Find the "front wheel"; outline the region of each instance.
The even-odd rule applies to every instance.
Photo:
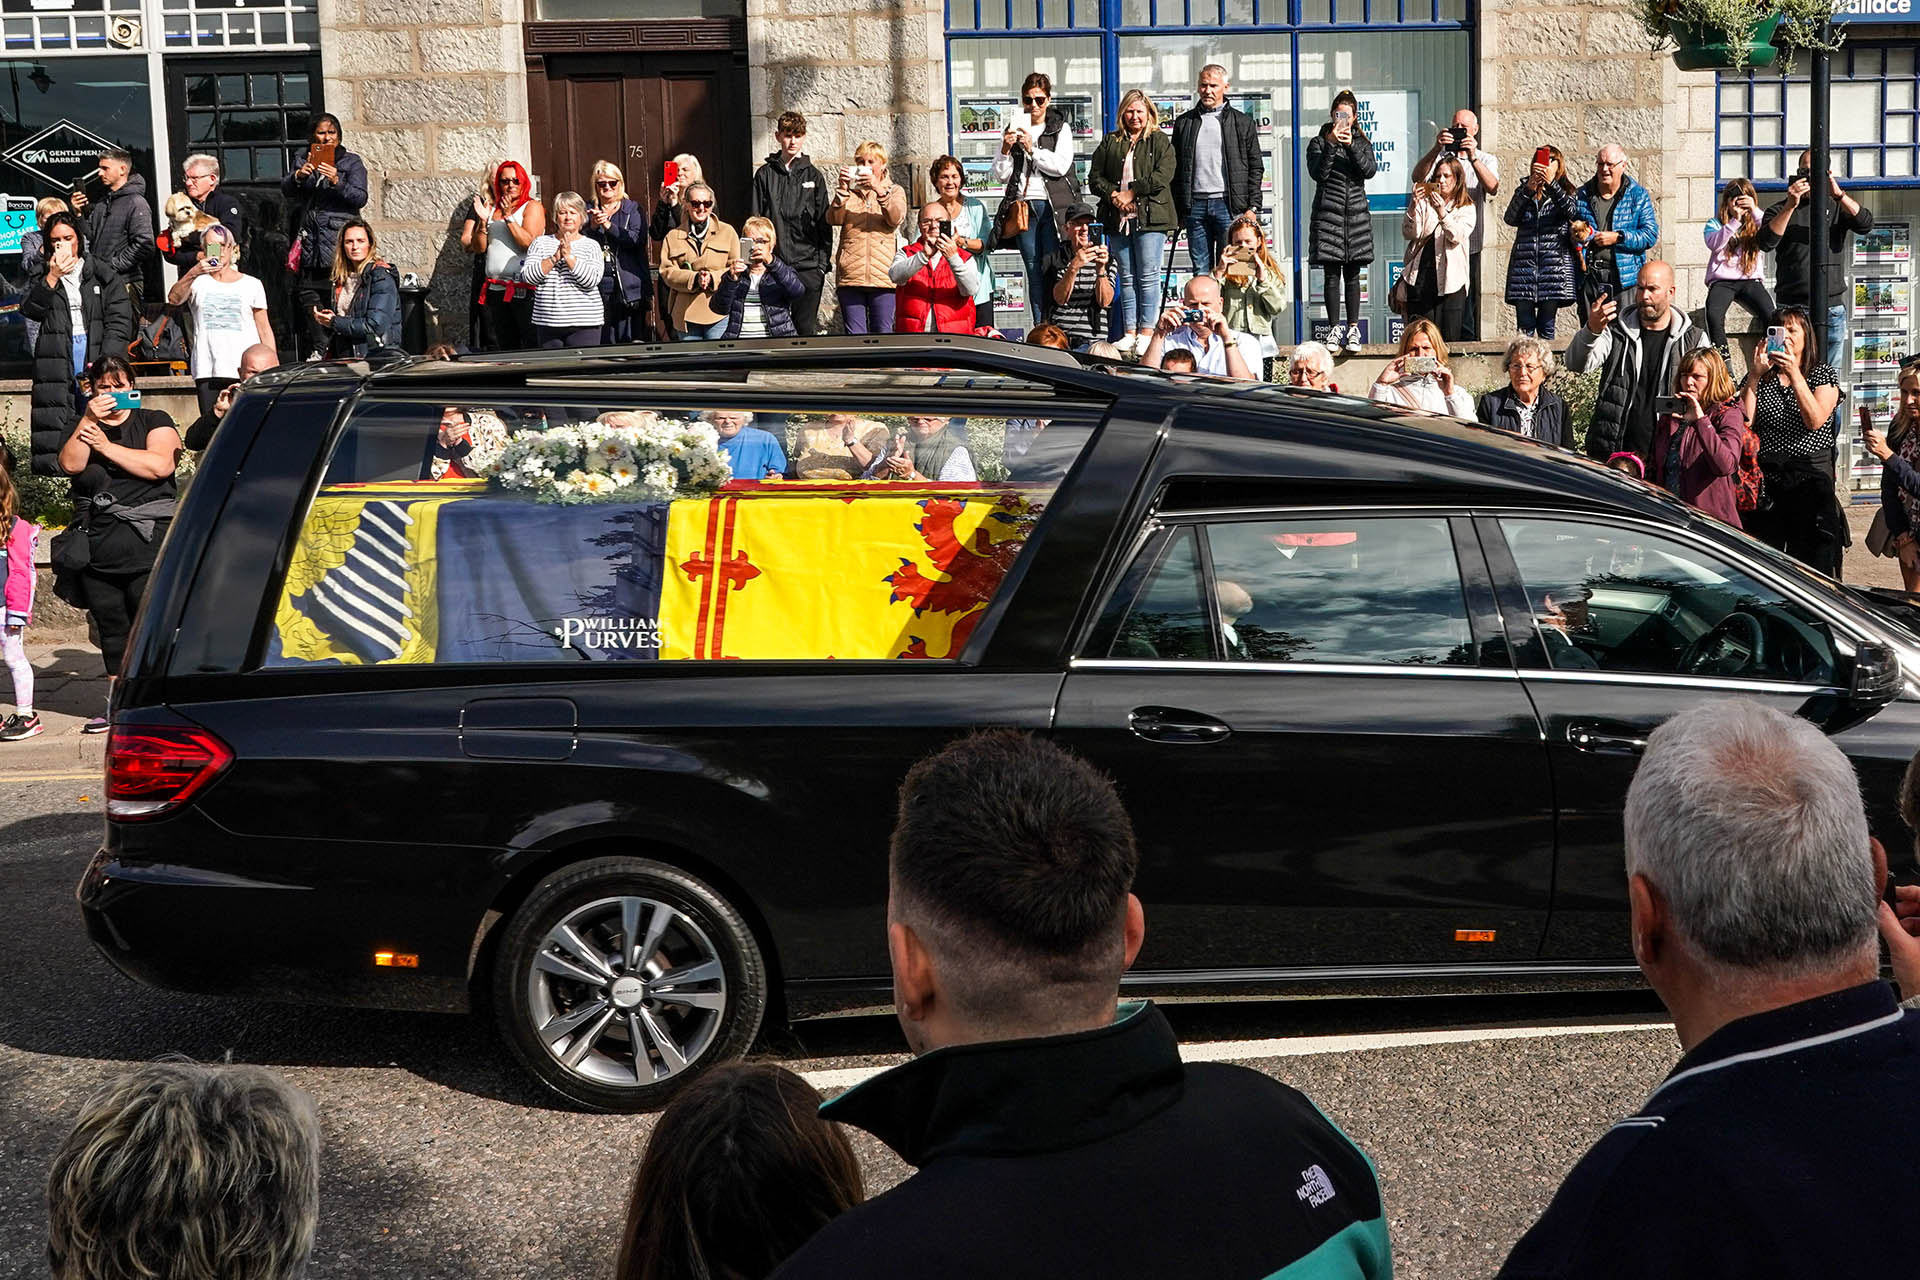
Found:
[[[505,1038],[519,1061],[548,1087],[577,1105],[600,1111],[644,1111],[658,1108],[705,1066],[743,1055],[758,1034],[768,998],[768,977],[759,947],[745,919],[709,885],[668,865],[640,858],[598,858],[561,869],[542,881],[505,925],[493,972],[494,1002]]]

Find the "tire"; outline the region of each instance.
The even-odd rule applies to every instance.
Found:
[[[559,870],[540,882],[504,927],[492,974],[492,1000],[502,1034],[517,1060],[548,1088],[577,1106],[606,1113],[656,1110],[706,1067],[742,1056],[756,1039],[768,1004],[768,972],[759,946],[746,920],[709,885],[666,864],[638,858],[595,858]],[[677,984],[662,983],[669,974],[680,974]]]

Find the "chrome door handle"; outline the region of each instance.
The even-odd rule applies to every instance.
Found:
[[[1160,707],[1140,707],[1129,713],[1128,721],[1130,730],[1137,736],[1153,741],[1176,743],[1209,743],[1224,740],[1232,732],[1229,725],[1213,717],[1183,709]]]
[[[1639,755],[1646,749],[1648,737],[1627,733],[1612,733],[1603,731],[1599,726],[1587,724],[1572,724],[1567,729],[1567,739],[1576,749],[1598,754]]]

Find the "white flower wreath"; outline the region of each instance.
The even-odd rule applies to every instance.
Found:
[[[612,500],[629,502],[666,501],[678,495],[711,494],[733,477],[729,462],[720,450],[715,429],[705,422],[664,420],[652,412],[619,411],[602,415],[598,420],[514,433],[496,459],[481,469],[484,475],[503,489],[530,492],[538,501],[568,504]]]

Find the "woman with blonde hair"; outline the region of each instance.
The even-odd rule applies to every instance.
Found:
[[[895,260],[897,232],[907,213],[906,192],[888,177],[888,150],[878,141],[864,141],[856,148],[853,165],[841,168],[827,214],[828,223],[843,228],[836,256],[836,293],[846,334],[886,333],[893,331],[895,299],[890,270]]]
[[[1663,415],[1655,425],[1647,480],[1668,490],[1690,505],[1736,528],[1741,527],[1735,481],[1747,435],[1745,414],[1738,396],[1738,389],[1717,350],[1702,347],[1680,358],[1672,391],[1679,403],[1675,412]]]
[[[668,162],[674,176],[672,182],[663,178],[654,210],[649,223],[649,236],[652,248],[652,260],[656,268],[662,263],[661,247],[669,232],[685,225],[686,211],[682,203],[683,193],[693,185],[704,184],[703,168],[698,158],[689,153],[679,153]],[[670,292],[664,279],[656,273],[656,335],[661,342],[677,337],[670,313]]]
[[[1098,212],[1118,265],[1117,316],[1121,336],[1118,345],[1123,355],[1146,350],[1162,301],[1162,267],[1167,238],[1177,227],[1172,191],[1176,160],[1170,139],[1159,127],[1158,109],[1144,92],[1135,88],[1122,97],[1119,107],[1119,127],[1107,135],[1095,150],[1090,163],[1088,188],[1099,203]]]
[[[1464,326],[1470,279],[1470,241],[1478,218],[1459,158],[1450,154],[1442,156],[1434,165],[1432,182],[1415,183],[1403,219],[1403,235],[1407,241],[1406,270],[1413,271],[1420,241],[1431,242],[1431,290],[1437,299],[1431,312],[1442,337],[1449,341],[1461,340]]]
[[[743,255],[738,231],[714,215],[715,193],[705,182],[686,185],[682,198],[687,210],[687,224],[670,230],[662,245],[660,275],[669,290],[671,324],[677,341],[692,341],[723,338],[730,318],[714,306],[715,296],[726,273]]]
[[[334,359],[354,359],[401,351],[399,285],[397,270],[381,259],[372,228],[365,220],[356,218],[347,222],[337,233],[331,279],[333,291],[333,309],[314,309],[315,321],[328,332],[327,357]]]
[[[1776,305],[1764,282],[1764,264],[1760,243],[1762,220],[1753,183],[1744,178],[1734,178],[1720,191],[1715,218],[1705,223],[1703,234],[1708,251],[1706,319],[1710,341],[1726,356],[1728,352],[1725,319],[1729,306],[1737,300],[1757,321],[1772,316]]]
[[[536,338],[541,349],[590,347],[599,344],[604,316],[599,285],[605,269],[604,250],[583,234],[587,215],[585,200],[577,192],[565,191],[553,199],[554,230],[536,239],[528,248],[522,278],[535,289],[533,315]]]
[[[805,292],[805,284],[795,270],[776,255],[777,231],[771,219],[756,215],[744,221],[741,239],[743,255],[732,262],[714,297],[713,309],[728,316],[725,338],[794,337],[797,333],[793,312]]]
[[[1444,339],[1437,325],[1425,317],[1415,317],[1407,322],[1396,358],[1382,371],[1370,389],[1369,398],[1377,402],[1472,419],[1476,411],[1470,395],[1455,384]]]
[[[648,220],[637,202],[628,196],[621,169],[607,160],[596,161],[591,173],[593,192],[583,232],[602,247],[604,264],[599,287],[604,317],[599,341],[607,345],[633,341],[636,325],[644,325],[653,286],[648,261]]]

